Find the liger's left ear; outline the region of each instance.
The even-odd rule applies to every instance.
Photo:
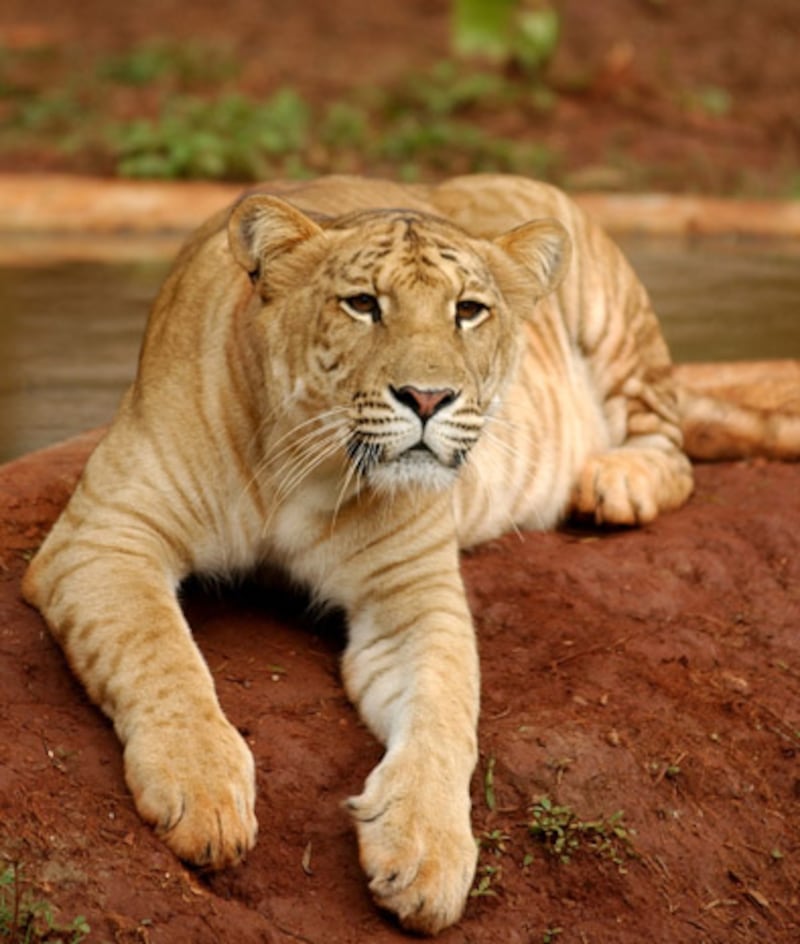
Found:
[[[553,219],[543,219],[529,222],[516,227],[495,238],[494,242],[534,276],[540,288],[540,296],[546,295],[556,289],[563,279],[568,269],[572,251],[572,241],[565,227],[559,222]]]

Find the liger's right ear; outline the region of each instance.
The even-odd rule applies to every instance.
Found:
[[[246,271],[254,283],[258,281],[260,274],[266,267],[270,260],[288,251],[305,240],[323,232],[318,225],[298,210],[279,198],[263,194],[244,196],[234,207],[228,220],[228,236],[230,249],[235,259]]]

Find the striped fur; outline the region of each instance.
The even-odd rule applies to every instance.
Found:
[[[256,193],[207,224],[184,249],[153,306],[136,380],[24,581],[25,597],[38,606],[92,699],[111,717],[124,747],[126,777],[139,811],[182,859],[219,868],[239,861],[256,841],[253,762],[246,744],[220,710],[211,677],[176,602],[177,585],[190,573],[231,574],[268,562],[280,565],[320,597],[345,607],[351,632],[343,663],[344,684],[367,724],[388,749],[359,796],[350,800],[363,864],[375,898],[411,929],[433,933],[459,918],[473,877],[477,851],[470,828],[469,783],[475,762],[479,680],[474,635],[458,568],[458,549],[515,528],[549,528],[572,508],[606,522],[637,523],[683,503],[693,487],[667,352],[644,291],[614,246],[556,190],[516,178],[460,178],[430,189],[354,179],[327,178],[286,193],[287,201]]]

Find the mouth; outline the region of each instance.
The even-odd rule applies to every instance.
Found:
[[[420,443],[405,452],[394,461],[404,461],[412,463],[425,463],[429,462],[449,470],[458,470],[465,462],[469,453],[469,449],[462,449],[454,450],[447,460],[440,457],[426,444]]]
[[[404,461],[418,463],[429,462],[449,470],[458,470],[465,462],[469,453],[469,448],[454,449],[447,459],[442,458],[424,442],[421,441],[400,455],[396,461]]]
[[[375,487],[382,491],[394,491],[399,488],[418,487],[431,490],[438,490],[452,486],[458,471],[466,459],[468,453],[467,449],[456,450],[445,458],[439,455],[422,439],[395,455],[387,454],[387,449],[382,445],[353,438],[349,444],[347,451],[351,461],[359,472]]]
[[[405,456],[411,457],[427,455],[434,459],[438,462],[439,460],[427,444],[420,440],[417,444],[408,449],[397,458],[402,458]]]
[[[390,465],[394,463],[412,463],[429,462],[440,465],[447,466],[422,439],[393,457],[387,457],[385,448],[377,444],[356,439],[352,439],[348,444],[347,451],[350,459],[361,473],[366,473],[381,465]]]

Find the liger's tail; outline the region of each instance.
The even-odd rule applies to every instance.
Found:
[[[800,359],[722,364],[681,365],[674,368],[679,400],[685,451],[692,459],[711,460],[735,459],[757,456],[783,460],[800,460]]]

